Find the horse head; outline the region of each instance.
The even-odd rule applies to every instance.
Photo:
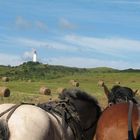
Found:
[[[134,102],[134,103],[138,103],[137,102],[134,98],[135,94],[132,89],[128,87],[124,87],[117,85],[115,85],[111,90],[111,91],[108,95],[108,102],[111,103],[117,103],[128,102],[130,100]]]
[[[95,132],[97,121],[101,113],[101,109],[99,105],[98,104],[97,100],[93,97],[92,97],[85,92],[77,89],[68,89],[64,91],[60,95],[60,99],[65,100],[63,99],[68,99],[70,104],[75,107],[75,112],[76,112],[79,118],[79,126],[81,127],[83,135],[84,135],[87,140],[91,140]]]

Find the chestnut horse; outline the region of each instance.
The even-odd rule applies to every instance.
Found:
[[[95,133],[98,119],[101,113],[101,110],[96,99],[92,97],[85,92],[77,89],[68,89],[63,92],[60,96],[59,100],[55,102],[53,101],[49,103],[40,104],[37,106],[29,104],[16,105],[12,104],[1,104],[0,107],[0,140],[91,140]]]
[[[114,104],[111,106],[106,108],[103,112],[100,118],[99,119],[97,126],[96,133],[96,140],[140,140],[140,112],[137,104],[130,102],[134,105],[130,107],[129,103],[124,103]],[[130,108],[131,108],[131,112],[130,109]]]

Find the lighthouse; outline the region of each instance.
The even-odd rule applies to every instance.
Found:
[[[37,53],[35,49],[33,52],[33,62],[37,62]]]

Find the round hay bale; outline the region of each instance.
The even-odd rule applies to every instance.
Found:
[[[120,85],[120,82],[118,81],[116,81],[115,84]]]
[[[7,77],[2,77],[2,81],[5,82],[9,82],[9,78]]]
[[[72,86],[79,87],[79,82],[74,82],[73,81]]]
[[[28,83],[31,83],[33,81],[30,79],[29,78]]]
[[[60,94],[66,90],[66,88],[59,87],[56,91],[57,94]]]
[[[133,80],[130,82],[134,83],[137,81]]]
[[[45,95],[51,95],[51,90],[49,88],[45,87],[41,87],[39,91],[40,94]]]
[[[80,83],[75,80],[70,80],[70,83],[72,86],[79,87],[80,84],[78,84]]]
[[[9,88],[5,87],[0,87],[0,96],[5,97],[9,97],[10,96],[10,92]]]
[[[73,80],[70,80],[69,83],[71,84],[77,81]]]

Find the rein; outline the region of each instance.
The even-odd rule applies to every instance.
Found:
[[[129,105],[128,114],[128,140],[134,140],[134,135],[132,125],[132,116],[133,106],[133,102],[131,101],[129,101]]]

